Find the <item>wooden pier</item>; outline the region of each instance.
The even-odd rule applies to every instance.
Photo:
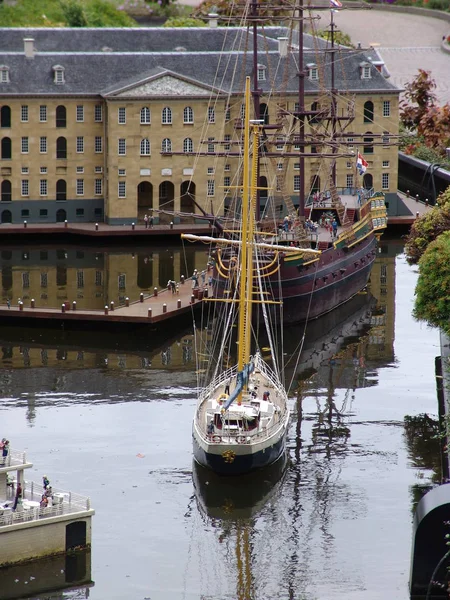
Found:
[[[25,325],[36,324],[36,320],[46,320],[48,325],[51,321],[55,324],[84,323],[92,327],[105,325],[109,326],[122,324],[151,325],[165,324],[168,320],[173,321],[181,317],[186,316],[201,305],[204,297],[208,295],[208,285],[193,288],[191,278],[185,281],[177,283],[175,290],[154,288],[154,292],[150,295],[141,293],[138,299],[127,299],[124,306],[115,306],[113,301],[102,310],[78,310],[75,302],[64,302],[60,308],[40,308],[37,301],[32,299],[25,303],[20,301],[18,305],[0,305],[0,319],[6,321]]]

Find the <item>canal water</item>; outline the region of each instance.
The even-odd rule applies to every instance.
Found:
[[[68,564],[47,562],[0,572],[0,598],[27,598],[27,586],[34,585],[33,598],[70,598],[158,600],[263,600],[270,599],[349,600],[407,600],[413,511],[416,500],[438,477],[433,443],[421,445],[416,434],[425,415],[436,416],[434,359],[440,352],[437,332],[411,319],[417,273],[407,264],[399,242],[383,242],[372,275],[370,293],[360,295],[343,308],[308,328],[300,364],[290,357],[302,337],[302,327],[286,331],[286,376],[292,383],[291,400],[292,416],[285,470],[276,468],[244,481],[221,480],[192,466],[191,423],[196,403],[196,370],[191,330],[168,332],[161,337],[145,330],[136,338],[21,329],[0,327],[2,396],[0,404],[0,437],[7,436],[13,448],[26,450],[34,466],[26,476],[38,482],[46,474],[53,485],[89,496],[94,508],[92,554],[68,575]]]

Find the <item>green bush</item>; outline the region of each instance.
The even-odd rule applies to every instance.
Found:
[[[447,11],[450,7],[450,0],[430,0],[424,5],[428,8],[438,10]]]
[[[87,26],[87,21],[86,17],[84,13],[83,5],[76,0],[60,0],[61,7],[67,26],[72,27],[83,27]]]
[[[187,17],[171,17],[164,23],[164,27],[206,27],[207,25],[203,20]]]

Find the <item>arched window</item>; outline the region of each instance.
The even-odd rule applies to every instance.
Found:
[[[58,137],[56,141],[56,158],[59,159],[66,159],[67,157],[67,141],[65,137]]]
[[[11,211],[7,210],[3,210],[1,214],[1,222],[4,223],[12,223],[12,215]]]
[[[150,109],[147,107],[142,107],[140,113],[140,123],[143,124],[150,124],[151,120],[150,119]]]
[[[11,126],[11,110],[9,106],[5,105],[1,107],[0,112],[0,127],[3,128],[10,128]]]
[[[268,105],[264,103],[260,104],[260,114],[259,118],[263,121],[265,125],[269,125],[269,116]]]
[[[374,106],[372,101],[366,101],[364,104],[364,123],[373,122],[374,118]]]
[[[146,155],[150,155],[150,142],[148,138],[145,138],[141,140],[140,145],[140,154],[141,156]]]
[[[186,153],[192,153],[193,151],[193,142],[191,138],[185,138],[183,142],[183,152]]]
[[[168,138],[166,138],[162,140],[162,153],[168,153],[172,152],[172,144],[170,139]]]
[[[11,181],[7,180],[3,180],[1,184],[1,201],[4,202],[8,202],[12,200],[12,190]]]
[[[162,111],[162,124],[172,124],[172,111],[169,107],[165,107]]]
[[[184,124],[192,124],[194,121],[194,116],[193,109],[189,106],[184,108],[183,116],[183,120]]]
[[[364,137],[363,140],[364,145],[363,148],[363,153],[366,154],[373,154],[374,152],[373,141],[373,137]],[[371,136],[372,132],[368,131],[370,132],[366,132],[365,136]]]
[[[67,184],[65,180],[61,179],[57,181],[56,186],[56,201],[66,201],[67,197]]]
[[[318,115],[311,115],[309,120],[311,124],[319,123],[320,119]],[[311,105],[311,112],[317,112],[320,108],[320,106],[318,102],[313,102]]]
[[[3,137],[1,141],[1,159],[11,159],[12,157],[12,143],[10,138],[8,137]]]
[[[67,216],[66,211],[63,209],[59,209],[56,213],[56,221],[59,222],[63,222],[66,220]]]
[[[66,107],[62,105],[60,105],[56,107],[56,127],[59,128],[65,128],[66,126]]]

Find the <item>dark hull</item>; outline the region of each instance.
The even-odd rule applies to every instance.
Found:
[[[200,447],[194,435],[193,438],[193,451],[196,462],[202,466],[208,468],[221,475],[239,475],[248,473],[268,466],[274,463],[282,454],[285,451],[287,430],[284,435],[275,443],[270,447],[255,453],[236,454],[232,462],[227,462],[222,455],[208,452]]]
[[[282,319],[284,324],[299,323],[320,317],[346,302],[359,292],[367,285],[373,263],[376,257],[377,239],[373,233],[351,248],[336,249],[331,248],[322,252],[319,261],[308,266],[291,266],[288,261],[283,261],[280,266],[280,270],[269,278],[269,284],[272,298],[283,302],[283,308]],[[224,294],[224,280],[216,279],[216,293],[220,297]]]

